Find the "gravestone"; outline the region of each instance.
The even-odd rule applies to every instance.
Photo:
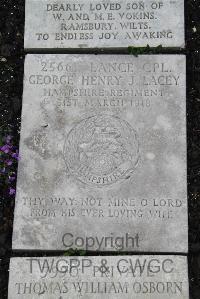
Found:
[[[13,249],[56,250],[65,250],[71,248],[85,249],[93,251],[187,252],[188,235],[187,214],[186,159],[185,55],[145,55],[138,57],[123,55],[112,56],[108,55],[99,56],[93,55],[68,55],[27,55],[25,63],[25,72],[20,150],[21,157],[19,164],[13,238]]]
[[[149,299],[150,297],[156,299],[189,299],[188,291],[187,264],[187,258],[182,256],[169,256],[134,256],[72,257],[48,257],[40,258],[36,257],[28,258],[12,258],[10,265],[9,292],[8,299],[35,299],[39,298],[48,299],[54,299],[97,298],[110,298],[130,299],[136,297],[139,299]]]
[[[56,1],[44,0],[26,0],[25,46],[26,50],[47,49],[68,49],[121,48],[127,48],[128,46],[141,47],[149,46],[154,47],[161,45],[164,47],[184,47],[184,0],[167,0],[163,1],[157,0],[134,1],[122,0],[116,1],[90,0],[70,0],[66,3],[60,0]]]

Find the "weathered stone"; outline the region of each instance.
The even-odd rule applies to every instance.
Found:
[[[136,297],[139,299],[149,299],[150,297],[156,299],[189,299],[188,290],[188,281],[187,258],[182,256],[169,256],[120,256],[72,257],[16,258],[11,258],[10,269],[9,290],[8,299],[35,299],[40,298],[49,299],[68,298],[72,299],[79,298],[111,298],[130,299]]]
[[[26,0],[25,49],[49,49],[62,48],[66,49],[89,48],[126,48],[129,46],[140,47],[149,45],[153,47],[161,45],[164,47],[184,47],[184,0],[177,0],[153,1],[149,0],[132,2],[127,0],[121,0],[114,2],[100,0],[70,0],[65,3],[60,0],[56,1],[38,0]]]
[[[186,155],[185,71],[185,57],[181,55],[152,55],[136,57],[126,55],[122,56],[68,55],[28,55],[26,58],[20,150],[21,159],[19,163],[13,241],[13,249],[62,250],[73,248],[104,251],[128,251],[187,252],[188,235],[187,216]]]

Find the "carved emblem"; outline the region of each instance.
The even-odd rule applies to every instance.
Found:
[[[125,121],[115,116],[105,115],[96,115],[80,121],[69,133],[65,141],[64,150],[64,156],[66,164],[70,173],[82,182],[86,184],[102,187],[103,186],[112,184],[120,180],[126,179],[130,177],[137,165],[139,157],[139,148],[137,134],[135,130]]]

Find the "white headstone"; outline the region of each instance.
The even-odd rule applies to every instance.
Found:
[[[52,49],[61,48],[65,49],[108,48],[127,48],[128,46],[141,47],[149,46],[154,47],[161,45],[164,47],[184,47],[184,0],[176,0],[172,1],[168,0],[163,1],[157,0],[132,1],[126,0],[111,1],[97,0],[70,0],[66,2],[59,0],[55,1],[43,0],[26,0],[25,48],[29,50],[32,49]]]
[[[130,299],[134,298],[141,299],[189,299],[188,289],[187,258],[182,256],[159,256],[126,256],[70,257],[61,257],[28,258],[12,258],[10,265],[10,274],[8,299],[76,299],[80,298],[85,299],[92,299],[96,298],[107,299]]]
[[[20,150],[21,159],[19,164],[13,238],[13,249],[62,250],[73,248],[103,251],[187,252],[188,235],[187,216],[186,153],[185,70],[185,57],[181,55],[152,55],[136,57],[126,55],[122,56],[68,55],[27,55],[25,65],[25,73]]]

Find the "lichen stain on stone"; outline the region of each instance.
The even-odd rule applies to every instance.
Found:
[[[49,159],[51,156],[48,147],[47,135],[45,131],[44,133],[45,128],[44,128],[40,131],[38,130],[36,131],[29,137],[24,140],[25,145],[30,149],[36,152],[44,159]]]
[[[61,85],[63,86],[56,88],[56,92],[59,96],[59,97],[55,102],[51,95],[44,101],[40,104],[41,111],[45,122],[50,124],[53,129],[56,130],[61,130],[65,128],[68,123],[68,119],[67,115],[69,111],[68,110],[68,105],[66,104],[69,99],[70,102],[70,96],[65,95],[74,89],[73,88],[73,87],[69,85]]]

